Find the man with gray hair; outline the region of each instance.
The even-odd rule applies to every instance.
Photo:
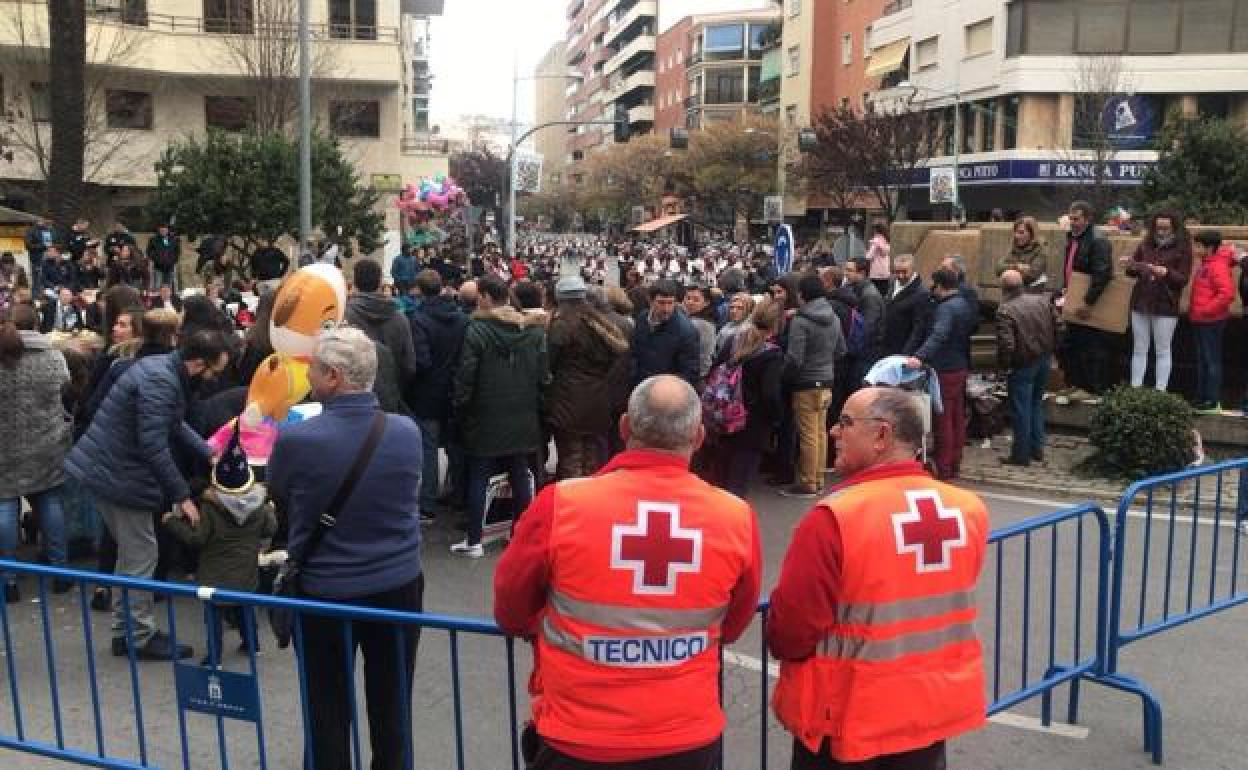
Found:
[[[424,583],[420,555],[421,434],[415,423],[407,417],[383,414],[372,388],[377,369],[377,352],[370,337],[356,328],[342,328],[322,333],[308,370],[313,397],[325,407],[321,415],[281,430],[267,468],[272,497],[288,513],[289,525],[288,549],[300,566],[300,594],[307,598],[377,608],[417,612],[422,609]],[[308,698],[311,729],[307,751],[318,768],[349,768],[355,647],[361,648],[365,662],[364,678],[374,767],[404,767],[405,747],[410,741],[410,698],[418,631],[388,624],[352,623],[351,635],[344,634],[343,620],[307,614],[302,619],[301,665],[309,678]],[[353,481],[337,513],[316,544],[305,550],[329,504]],[[347,479],[369,442],[376,444],[357,478]]]
[[[707,770],[717,766],[724,718],[718,699],[719,647],[740,637],[752,619],[760,587],[761,553],[755,513],[746,502],[706,483],[688,471],[689,460],[705,438],[698,395],[688,383],[673,375],[659,375],[640,382],[618,427],[628,447],[593,478],[563,481],[546,487],[522,517],[495,573],[495,618],[506,632],[532,639],[537,651],[531,685],[533,720],[524,737],[525,757],[531,770],[562,768],[673,768]]]
[[[982,726],[985,720],[983,659],[975,628],[975,587],[982,567],[989,528],[988,509],[975,494],[932,479],[915,458],[923,438],[923,419],[911,394],[897,389],[872,387],[859,390],[846,403],[831,433],[836,445],[836,468],[844,480],[801,521],[792,539],[771,603],[766,636],[770,650],[782,663],[773,705],[779,721],[794,735],[792,770],[868,767],[944,770],[946,739]]]

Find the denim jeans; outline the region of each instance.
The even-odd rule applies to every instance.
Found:
[[[1016,369],[1009,374],[1007,379],[1008,395],[1013,423],[1013,447],[1010,458],[1020,462],[1028,462],[1042,452],[1045,440],[1045,414],[1043,404],[1043,396],[1050,369],[1050,357],[1046,356],[1030,364]]]
[[[428,514],[437,510],[441,478],[439,460],[439,445],[441,433],[440,421],[436,418],[422,418],[415,418],[421,432],[421,443],[422,471],[419,504],[421,512]]]
[[[497,473],[508,473],[516,506],[516,520],[532,500],[534,493],[529,480],[528,453],[522,453],[500,457],[466,457],[467,473],[468,525],[467,540],[470,545],[481,544],[483,524],[486,513],[486,497],[490,478]]]
[[[67,559],[67,544],[60,485],[52,488],[27,496],[37,517],[42,538],[44,553],[52,566],[65,566]],[[18,540],[18,529],[21,506],[21,497],[0,500],[0,557],[11,560],[15,558]],[[16,582],[16,575],[10,573],[3,576],[9,584]]]
[[[1225,321],[1209,323],[1192,323],[1191,327],[1195,341],[1197,364],[1196,376],[1197,380],[1196,401],[1199,406],[1219,404],[1222,381],[1222,344]]]

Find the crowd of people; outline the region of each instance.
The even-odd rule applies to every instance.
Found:
[[[26,237],[33,282],[9,255],[0,256],[0,443],[0,557],[13,558],[18,545],[23,497],[47,562],[65,566],[73,554],[95,551],[99,571],[159,580],[193,574],[208,585],[257,590],[261,554],[282,551],[299,564],[301,596],[399,610],[422,609],[421,526],[441,518],[465,532],[450,552],[480,559],[497,477],[505,475],[517,524],[496,578],[498,620],[507,631],[538,641],[548,672],[536,711],[532,767],[576,767],[575,760],[625,767],[710,767],[722,722],[690,723],[658,710],[675,730],[659,743],[595,744],[601,734],[625,735],[637,723],[610,719],[572,690],[595,676],[584,662],[623,666],[649,656],[683,670],[696,653],[739,636],[752,615],[761,576],[757,524],[746,500],[760,474],[784,496],[811,499],[835,489],[835,527],[813,515],[803,522],[774,595],[768,642],[786,666],[776,710],[796,736],[794,768],[917,751],[914,767],[939,766],[945,739],[982,722],[982,687],[966,673],[981,666],[972,635],[924,651],[936,666],[957,662],[930,694],[945,713],[905,739],[880,739],[883,711],[854,720],[855,654],[832,652],[824,635],[853,632],[832,601],[921,600],[970,591],[981,564],[987,517],[978,499],[947,484],[960,475],[972,337],[988,319],[962,257],[950,253],[925,281],[911,254],[894,253],[883,225],[853,254],[812,244],[781,274],[766,246],[707,242],[697,247],[585,236],[526,237],[510,257],[494,245],[463,262],[436,246],[407,249],[388,266],[365,256],[349,263],[345,326],[321,333],[308,369],[311,397],[323,405],[322,416],[282,430],[265,469],[251,468],[237,433],[224,450],[206,441],[242,411],[249,381],[270,354],[274,290],[292,264],[270,244],[252,256],[253,272],[223,285],[260,295],[254,317],[223,296],[215,278],[203,294],[177,291],[178,237],[162,226],[143,252],[120,226],[97,244],[82,221],[62,240],[42,221]],[[1007,376],[1015,438],[1005,463],[1025,465],[1044,457],[1043,396],[1054,356],[1088,399],[1109,387],[1108,333],[1085,323],[1111,277],[1111,251],[1086,203],[1070,206],[1062,288],[1084,273],[1082,296],[1053,289],[1034,219],[1016,222],[1011,251],[996,263],[1003,296],[994,316],[1000,363]],[[1218,409],[1222,335],[1233,296],[1229,267],[1238,256],[1209,230],[1189,240],[1177,215],[1162,213],[1123,268],[1133,277],[1131,385],[1142,386],[1152,341],[1157,388],[1167,388],[1180,292],[1192,277],[1191,319],[1198,339],[1200,407]],[[883,538],[861,513],[883,494],[898,511],[914,503],[907,490],[966,512],[960,557],[943,562],[951,577],[930,595],[907,588],[907,574],[935,569],[925,546],[887,567],[885,594],[871,595],[857,547]],[[353,643],[363,651],[374,754],[403,765],[402,693],[410,693],[418,633],[380,624],[358,624]],[[303,664],[327,673],[310,697],[313,721],[340,727],[314,731],[316,767],[349,767],[350,682],[337,662],[347,654],[335,620],[306,623]],[[627,638],[596,642],[589,625],[628,630],[630,619],[566,599],[589,593],[621,612],[640,596],[673,596],[682,563],[707,564],[697,596],[634,608],[651,619],[715,616],[698,635],[683,630],[661,649]],[[184,659],[194,652],[161,632],[147,594],[120,597],[101,585],[91,606],[113,613],[111,652],[144,660]],[[712,533],[691,552],[669,548],[663,576],[621,543],[620,526],[639,538],[663,521],[677,540],[689,531]],[[236,609],[217,612],[204,665],[222,664],[222,626],[237,628],[244,653],[259,646],[254,620]],[[583,542],[618,540],[606,565],[563,561]],[[899,391],[870,385],[915,382],[930,396],[931,418]],[[816,717],[801,704],[835,691],[840,720]],[[664,686],[711,688],[701,663]],[[935,435],[929,476],[919,464],[929,418]],[[103,340],[97,351],[64,342],[86,329]],[[219,239],[206,239],[209,276],[222,261]],[[6,602],[22,597],[15,574],[4,577]],[[615,578],[641,559],[631,590]],[[965,605],[939,620],[965,627]],[[679,498],[679,504],[644,503],[645,494]],[[1065,302],[1079,303],[1071,323],[1061,321]],[[675,764],[629,764],[661,755]],[[887,674],[916,688],[901,670]],[[847,579],[833,595],[818,591]],[[643,676],[627,686],[655,687]]]

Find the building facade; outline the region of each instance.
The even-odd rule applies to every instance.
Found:
[[[1081,3],[1068,0],[965,0],[955,3],[933,0],[893,2],[871,28],[871,54],[892,69],[876,99],[887,102],[907,101],[931,112],[932,124],[948,137],[942,152],[930,165],[956,168],[962,206],[968,219],[985,218],[992,209],[1048,215],[1062,211],[1073,195],[1094,183],[1118,188],[1123,198],[1157,160],[1151,144],[1168,113],[1229,117],[1248,127],[1248,0],[1123,0],[1111,3]],[[927,202],[927,179],[915,179],[911,217],[941,217],[951,213]]]
[[[549,49],[536,68],[534,118],[534,126],[566,120],[567,106],[567,92],[576,86],[563,77],[568,72],[566,42],[558,41]],[[551,126],[535,133],[534,142],[537,154],[542,157],[543,173],[543,185],[557,186],[562,180],[563,171],[568,159],[568,133],[565,126]]]
[[[262,120],[268,89],[292,89],[296,74],[255,62],[268,60],[276,47],[298,48],[294,21],[279,14],[290,5],[266,0],[147,0],[146,4],[95,3],[88,10],[88,91],[98,96],[88,103],[87,182],[108,189],[117,208],[141,204],[156,184],[155,164],[170,141],[216,129],[240,132]],[[441,12],[442,0],[334,0],[312,4],[313,121],[336,135],[363,182],[391,192],[403,181],[447,171],[445,148],[422,132],[416,99],[423,96],[427,116],[427,46],[417,57],[417,20]],[[0,0],[0,112],[9,117],[5,143],[14,149],[13,163],[0,164],[0,179],[9,202],[30,205],[32,186],[43,179],[39,148],[47,146],[51,127],[47,80],[47,5],[29,0]]]
[[[764,51],[769,41],[780,34],[780,10],[778,6],[757,10],[735,11],[686,17],[663,34],[659,47],[660,85],[658,99],[662,119],[655,126],[662,129],[680,126],[695,130],[713,122],[737,119],[746,114],[758,113],[761,96],[760,86]],[[679,76],[684,83],[674,83]]]

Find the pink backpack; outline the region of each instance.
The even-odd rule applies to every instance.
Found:
[[[703,420],[709,432],[719,435],[732,434],[744,429],[748,414],[744,400],[743,387],[743,366],[739,363],[724,362],[716,365],[710,372],[702,396]]]

